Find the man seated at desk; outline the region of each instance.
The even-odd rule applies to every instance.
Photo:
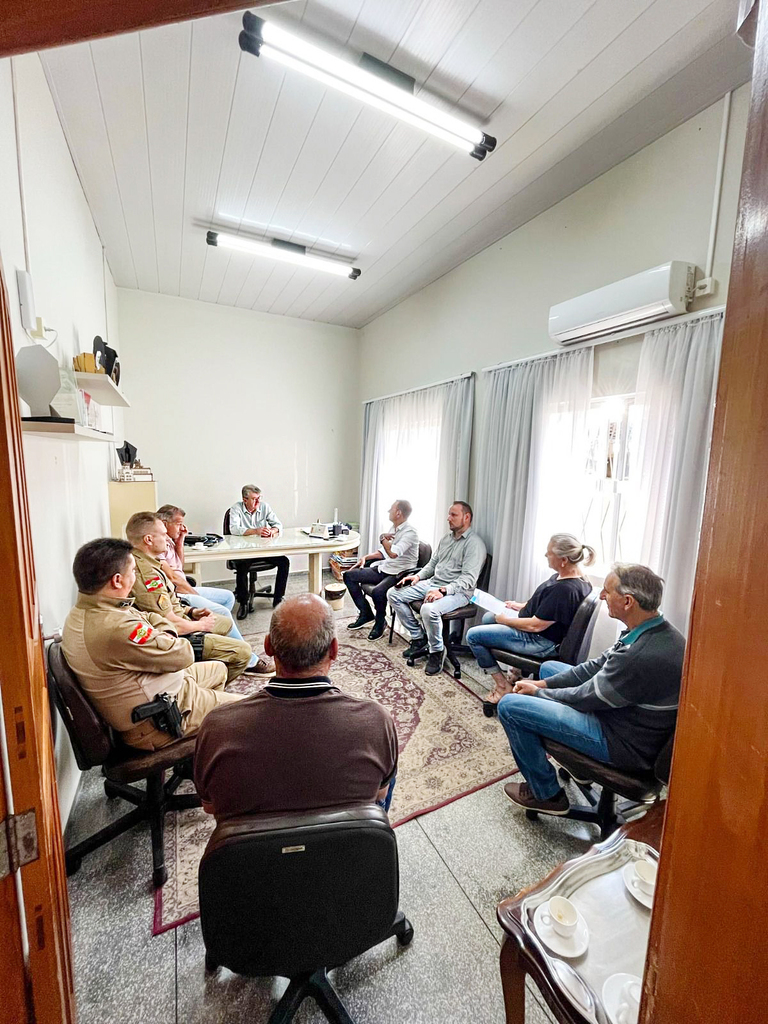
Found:
[[[362,558],[343,574],[343,579],[359,612],[358,618],[346,628],[356,630],[363,628],[370,622],[374,623],[368,636],[368,640],[377,640],[384,634],[388,592],[395,584],[399,575],[405,571],[414,569],[418,564],[419,545],[418,534],[408,521],[413,508],[407,500],[396,500],[390,508],[388,514],[393,530],[380,536],[380,548]],[[374,615],[362,590],[362,584],[372,584],[373,588],[371,595],[375,610]]]
[[[205,809],[219,820],[250,813],[304,812],[335,805],[354,805],[379,801],[387,809],[397,768],[398,742],[391,713],[377,702],[344,694],[328,677],[338,652],[334,616],[327,603],[314,594],[291,597],[274,610],[265,644],[267,652],[275,657],[277,674],[260,692],[241,701],[235,714],[232,707],[210,717],[198,738],[195,755],[195,784]]]
[[[242,700],[242,695],[223,692],[228,672],[220,661],[196,662],[190,642],[178,636],[170,622],[161,614],[139,612],[130,596],[136,578],[135,565],[130,542],[113,538],[102,538],[83,545],[76,554],[72,570],[78,587],[78,602],[68,615],[63,630],[61,650],[93,707],[129,746],[152,751],[168,745],[174,738],[170,733],[158,728],[152,718],[133,724],[131,711],[163,694],[174,698],[183,717],[184,736],[194,735],[207,713],[220,704]]]
[[[131,592],[138,610],[164,616],[180,636],[189,636],[197,660],[214,660],[223,662],[227,666],[229,682],[248,668],[254,652],[246,641],[228,635],[234,624],[232,620],[203,609],[186,609],[181,605],[174,585],[158,557],[166,551],[166,529],[162,521],[153,512],[138,512],[131,517],[126,526],[126,535],[132,545],[136,566],[136,578]],[[262,664],[257,664],[251,671],[262,673],[270,672],[273,665],[266,659],[262,659]]]
[[[597,658],[571,667],[555,660],[542,663],[539,680],[518,680],[512,693],[502,697],[498,704],[498,715],[508,737],[515,760],[526,781],[504,786],[508,798],[525,809],[556,815],[566,815],[570,804],[543,746],[543,738],[553,739],[594,759],[629,771],[650,770],[675,729],[685,643],[683,635],[659,613],[664,581],[645,566],[616,564],[606,577],[601,595],[610,617],[621,620],[626,627],[615,644]]]
[[[229,534],[235,536],[254,536],[268,538],[277,536],[282,528],[282,524],[268,503],[263,500],[260,487],[247,483],[241,490],[242,500],[229,509]],[[237,619],[243,619],[247,616],[249,608],[249,573],[251,569],[262,569],[277,568],[277,573],[274,591],[273,606],[277,606],[284,597],[290,568],[289,557],[279,555],[267,556],[253,559],[234,559],[236,578],[235,597],[239,605]]]

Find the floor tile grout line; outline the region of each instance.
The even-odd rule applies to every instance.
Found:
[[[433,848],[440,859],[464,895],[468,902],[498,946],[500,947],[501,943],[488,924],[484,917],[451,868],[436,845],[421,824],[421,818],[415,819],[415,821],[422,833]]]

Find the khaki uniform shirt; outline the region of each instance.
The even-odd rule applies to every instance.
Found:
[[[187,611],[178,598],[175,585],[167,574],[164,566],[157,557],[147,554],[141,550],[134,548],[133,553],[136,565],[136,580],[131,593],[139,610],[148,613],[153,613],[164,616],[171,612],[188,619]]]
[[[132,598],[113,599],[97,595],[79,594],[76,606],[70,611],[63,629],[62,646],[65,657],[88,697],[104,719],[118,732],[127,732],[135,728],[130,716],[134,708],[153,699],[160,693],[177,694],[182,687],[185,670],[194,663],[192,647],[186,640],[176,635],[171,624],[159,614],[143,614],[136,609]]]

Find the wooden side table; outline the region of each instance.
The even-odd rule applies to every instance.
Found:
[[[500,956],[500,970],[503,989],[507,1024],[525,1024],[525,975],[530,973],[556,1019],[564,1024],[609,1024],[600,1000],[600,992],[590,991],[595,1003],[591,1013],[581,1013],[565,990],[562,978],[556,972],[562,961],[545,949],[530,928],[530,908],[540,893],[542,902],[575,878],[599,874],[601,862],[619,863],[621,858],[630,859],[634,843],[645,844],[658,854],[660,846],[665,804],[657,803],[640,819],[625,825],[604,841],[594,846],[583,856],[559,865],[545,879],[514,897],[503,900],[497,907],[497,917],[505,933]],[[579,960],[572,965],[581,975]],[[570,974],[570,967],[560,972]]]

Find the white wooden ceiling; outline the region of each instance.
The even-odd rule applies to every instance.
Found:
[[[748,79],[752,54],[733,35],[738,0],[297,0],[255,12],[355,53],[366,51],[413,76],[422,95],[473,118],[498,139],[498,149],[482,162],[280,65],[242,53],[237,43],[242,15],[230,14],[44,52],[42,60],[76,165],[117,285],[359,327],[591,180]],[[300,242],[317,251],[353,257],[363,276],[353,281],[206,246],[205,231],[211,226]]]

